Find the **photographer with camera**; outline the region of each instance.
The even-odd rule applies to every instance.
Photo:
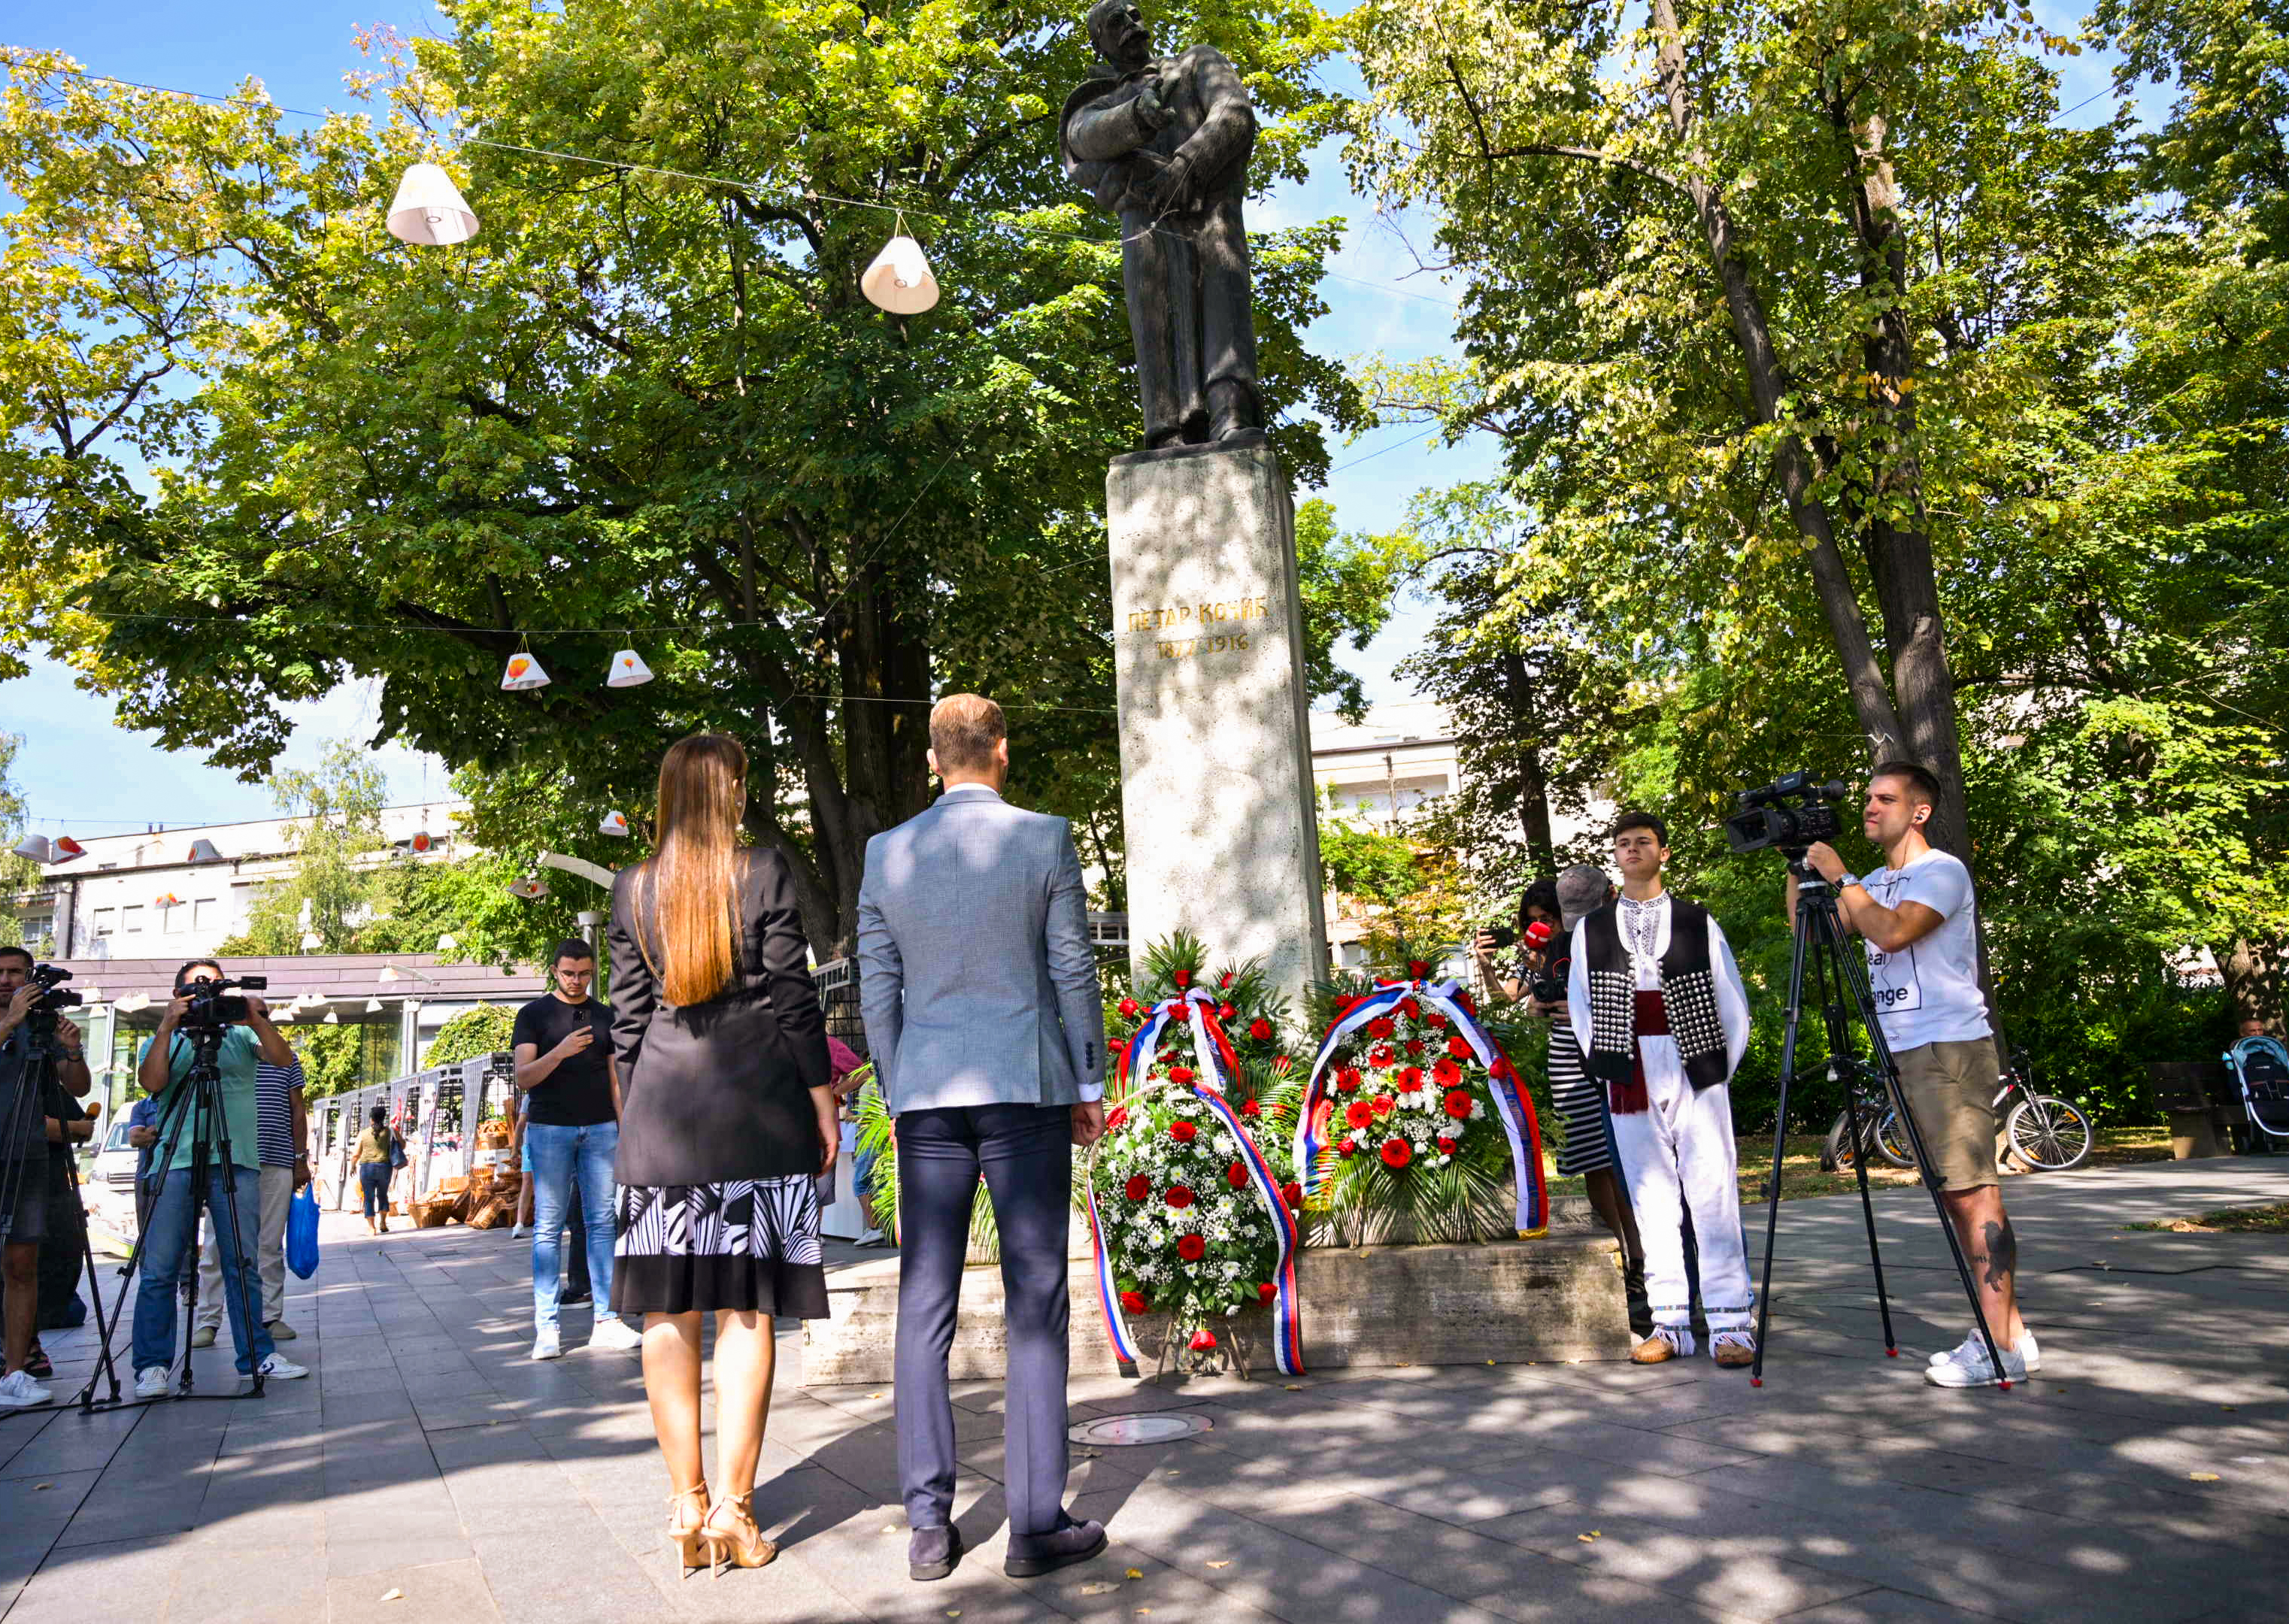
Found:
[[[1934,1357],[1926,1380],[1942,1387],[1960,1388],[2021,1379],[2039,1367],[2039,1349],[2021,1318],[2015,1297],[2016,1240],[2001,1197],[1994,1158],[1998,1127],[1994,1102],[2001,1067],[1980,981],[1975,901],[1971,873],[1960,860],[1931,846],[1924,832],[1942,787],[1929,771],[1913,762],[1888,761],[1876,768],[1867,792],[1862,830],[1885,856],[1883,869],[1856,877],[1832,847],[1818,840],[1806,847],[1805,864],[1839,889],[1837,909],[1846,927],[1864,936],[1877,1018],[1896,1065],[1903,1106],[1915,1118],[1931,1158],[1924,1176],[1935,1182],[1970,1266],[1987,1324],[1996,1334],[2004,1367],[1998,1378],[1975,1326],[1955,1350]],[[1798,896],[1792,882],[1786,896],[1792,921]]]
[[[55,1013],[78,999],[56,990],[65,973],[36,974],[36,960],[28,949],[0,945],[0,1277],[4,1277],[4,1303],[0,1305],[0,1346],[4,1346],[4,1374],[0,1374],[0,1408],[29,1408],[49,1402],[52,1393],[26,1369],[33,1346],[37,1310],[39,1254],[48,1227],[51,1164],[39,1063],[43,1050],[53,1063],[48,1080],[77,1098],[92,1086],[77,1026]]]
[[[1610,902],[1614,888],[1602,869],[1577,864],[1554,880],[1535,880],[1521,896],[1516,935],[1490,929],[1479,931],[1472,947],[1485,979],[1501,997],[1551,1023],[1546,1065],[1551,1108],[1564,1126],[1556,1164],[1558,1177],[1581,1176],[1592,1211],[1622,1246],[1626,1299],[1631,1331],[1641,1339],[1652,1334],[1653,1324],[1647,1291],[1644,1253],[1625,1188],[1615,1167],[1602,1091],[1585,1071],[1566,1000],[1574,930],[1583,918]],[[1507,975],[1495,955],[1514,941],[1518,951]]]
[[[239,999],[220,996],[230,984],[216,960],[192,960],[178,969],[175,993],[139,1059],[139,1082],[157,1103],[162,1147],[171,1142],[174,1153],[152,1174],[159,1186],[144,1234],[132,1325],[136,1397],[164,1397],[174,1357],[177,1284],[187,1265],[201,1209],[208,1214],[220,1254],[225,1302],[242,1376],[259,1371],[265,1379],[296,1379],[308,1373],[277,1353],[258,1312],[259,1286],[243,1242],[252,1241],[259,1225],[259,1154],[258,1062],[285,1069],[296,1061],[291,1047],[271,1023],[264,999],[251,991]],[[192,1031],[216,1027],[220,1120],[206,1120],[204,1188],[194,1189],[195,1100],[181,1098],[179,1087],[191,1077],[197,1056]],[[230,1162],[223,1161],[222,1143],[227,1137]]]
[[[1728,1084],[1748,1047],[1751,1025],[1745,991],[1725,934],[1709,910],[1666,891],[1662,874],[1669,855],[1665,822],[1652,813],[1631,810],[1614,824],[1614,853],[1623,880],[1621,898],[1588,914],[1576,929],[1567,987],[1571,1018],[1589,1075],[1607,1089],[1612,1132],[1642,1242],[1655,1329],[1631,1354],[1635,1364],[1657,1364],[1695,1351],[1692,1294],[1682,1228],[1688,1211],[1698,1246],[1698,1272],[1713,1362],[1724,1368],[1745,1368],[1754,1361],[1753,1302],[1738,1211],[1737,1162]]]

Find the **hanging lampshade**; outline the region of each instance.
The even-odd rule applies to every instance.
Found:
[[[456,937],[450,934],[443,934],[438,939],[435,951],[438,954],[449,953],[458,950],[459,944]]]
[[[68,836],[55,838],[52,844],[52,861],[57,863],[68,862],[84,855],[85,849],[78,841]]]
[[[405,171],[387,213],[387,227],[393,235],[412,245],[453,245],[467,241],[478,233],[478,221],[449,174],[435,163],[416,163]]]
[[[552,680],[534,656],[529,652],[521,650],[511,657],[506,663],[500,685],[504,690],[517,691],[538,689],[548,685]]]
[[[364,1007],[364,1013],[371,1014],[384,1013],[384,1006],[379,997],[368,999]]]
[[[314,930],[306,930],[299,939],[299,948],[305,953],[315,951],[323,945],[323,938]]]
[[[213,842],[206,839],[198,839],[192,843],[187,858],[188,863],[198,864],[219,861],[221,855]]]
[[[621,649],[613,656],[607,685],[611,688],[626,688],[642,685],[653,680],[653,673],[634,649]]]
[[[626,816],[616,808],[607,812],[599,822],[599,832],[608,835],[626,838],[631,833]]]
[[[860,284],[863,295],[876,306],[892,314],[905,315],[927,312],[939,300],[939,288],[919,243],[902,233],[892,237],[862,275]]]
[[[162,894],[155,899],[154,905],[163,908],[181,906],[181,898],[170,892]]]
[[[509,894],[522,900],[531,901],[549,895],[549,886],[536,873],[530,874],[506,888]]]
[[[12,850],[15,856],[35,863],[44,864],[54,861],[55,846],[47,837],[34,833],[26,836]]]
[[[409,839],[407,844],[410,850],[417,855],[428,853],[435,846],[435,838],[425,828],[415,832]]]

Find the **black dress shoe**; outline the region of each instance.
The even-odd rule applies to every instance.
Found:
[[[1047,1534],[1026,1536],[1011,1535],[1003,1570],[1009,1577],[1025,1578],[1041,1576],[1096,1556],[1105,1549],[1109,1540],[1103,1524],[1097,1521],[1078,1522],[1065,1517],[1059,1528]]]
[[[942,1580],[952,1573],[963,1554],[963,1543],[958,1529],[949,1526],[917,1528],[911,1532],[909,1552],[909,1572],[911,1580],[921,1581]]]
[[[592,1292],[584,1290],[568,1290],[560,1294],[560,1305],[568,1306],[589,1303],[593,1302]]]

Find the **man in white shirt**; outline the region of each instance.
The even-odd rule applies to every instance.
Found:
[[[2021,1318],[2014,1294],[2017,1242],[2001,1198],[1995,1161],[1999,1063],[1979,975],[1976,913],[1971,874],[1960,859],[1931,847],[1924,833],[1942,786],[1918,764],[1894,761],[1878,767],[1866,794],[1863,832],[1884,853],[1885,867],[1858,878],[1830,847],[1816,842],[1806,850],[1806,864],[1841,888],[1838,908],[1846,926],[1866,938],[1870,983],[1879,1023],[1898,1070],[1901,1091],[1922,1135],[1945,1206],[1969,1262],[1984,1317],[2004,1361],[1999,1379],[1974,1325],[1957,1349],[1932,1359],[1926,1379],[1942,1387],[1959,1388],[2020,1379],[2039,1367],[2038,1346]],[[1792,917],[1796,893],[1792,882],[1786,892]]]
[[[1623,880],[1621,898],[1584,917],[1576,927],[1567,990],[1568,1014],[1589,1074],[1606,1087],[1615,1143],[1641,1237],[1655,1332],[1631,1352],[1634,1364],[1655,1364],[1696,1351],[1682,1234],[1683,1214],[1689,1209],[1697,1244],[1701,1293],[1715,1363],[1727,1368],[1748,1367],[1754,1358],[1753,1302],[1738,1211],[1737,1161],[1728,1083],[1747,1047],[1751,1026],[1744,989],[1724,932],[1706,909],[1665,891],[1661,872],[1668,855],[1665,824],[1652,813],[1629,812],[1614,827],[1614,852]]]

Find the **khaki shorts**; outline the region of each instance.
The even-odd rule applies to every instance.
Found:
[[[1998,1118],[1993,1102],[2001,1082],[1998,1052],[1991,1036],[1968,1041],[1936,1041],[1894,1052],[1902,1087],[1944,1190],[1958,1191],[1999,1183],[1995,1164]]]

